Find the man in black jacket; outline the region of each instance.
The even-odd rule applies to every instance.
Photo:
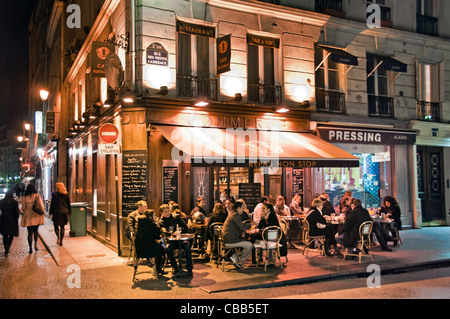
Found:
[[[170,209],[168,205],[165,204],[160,206],[160,211],[162,214],[160,222],[160,225],[162,232],[168,233],[172,226],[172,233],[177,230],[177,225],[181,229],[183,233],[188,233],[189,229],[185,222],[181,219],[180,215],[174,216],[170,213]],[[181,275],[180,270],[175,259],[173,250],[179,249],[179,242],[168,242],[166,248],[166,253],[173,268],[175,277]],[[192,256],[191,245],[189,241],[186,240],[181,243],[181,248],[185,251],[187,276],[193,276],[193,271],[192,273],[193,265]]]
[[[361,224],[367,221],[372,221],[368,211],[362,207],[362,202],[358,199],[354,199],[352,204],[353,208],[346,219],[344,225],[336,237],[336,241],[344,247],[344,248],[355,247],[359,237],[359,229]]]

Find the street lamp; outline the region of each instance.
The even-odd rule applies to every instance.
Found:
[[[45,89],[41,89],[39,93],[40,93],[40,96],[42,101],[46,101],[49,95],[49,91]]]

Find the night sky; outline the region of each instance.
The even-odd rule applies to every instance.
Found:
[[[14,1],[6,0],[0,0],[0,29],[3,37],[0,43],[0,88],[1,92],[0,105],[0,124],[8,124],[8,137],[12,137],[22,134],[22,122],[25,118],[28,107],[28,27],[33,0],[18,0]]]

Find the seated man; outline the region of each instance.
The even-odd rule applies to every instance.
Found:
[[[336,235],[336,241],[340,244],[345,248],[355,248],[359,238],[359,229],[361,224],[367,221],[372,221],[368,211],[362,207],[361,199],[354,199],[352,203],[353,208],[349,213],[341,230]]]
[[[243,265],[251,254],[253,247],[252,243],[241,238],[242,232],[249,229],[254,225],[256,225],[254,221],[250,223],[243,223],[242,215],[245,214],[244,209],[244,202],[238,201],[233,205],[233,209],[226,219],[222,229],[222,234],[223,240],[226,245],[231,248],[238,247],[242,247],[241,257],[240,262],[235,252],[230,258],[236,268],[243,268]]]
[[[137,206],[138,206],[137,210],[134,211],[129,214],[127,218],[127,226],[125,232],[126,237],[132,241],[135,237],[136,230],[137,224],[137,218],[140,216],[144,216],[144,213],[147,209],[147,202],[143,200],[137,202]]]
[[[160,206],[161,217],[160,224],[161,230],[166,233],[170,232],[170,227],[172,227],[172,232],[177,231],[177,226],[181,229],[183,233],[188,233],[189,231],[188,227],[184,221],[182,220],[180,216],[173,216],[170,212],[169,206],[165,204]],[[174,270],[175,276],[180,270],[177,263],[175,259],[173,250],[179,248],[179,242],[166,242],[166,253],[172,266]],[[186,262],[186,268],[188,276],[193,276],[193,271],[192,273],[193,265],[191,247],[190,242],[186,240],[182,242],[181,247],[185,252]]]

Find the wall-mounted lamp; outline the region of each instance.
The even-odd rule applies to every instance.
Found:
[[[161,86],[159,91],[154,94],[160,95],[164,95],[163,96],[167,95],[169,91],[168,90],[167,86]]]
[[[310,107],[310,103],[309,100],[306,100],[304,101],[300,103],[299,103],[298,107],[302,109],[308,109]]]
[[[209,105],[209,102],[204,98],[194,101],[194,106],[201,107],[203,107]]]
[[[125,94],[122,99],[124,101],[122,102],[129,103],[134,103],[134,96],[130,94]]]
[[[273,111],[279,113],[284,113],[289,112],[289,108],[288,108],[285,106],[276,106],[278,107],[274,107]]]
[[[243,98],[241,93],[236,93],[235,96],[231,101],[234,102],[241,102]]]

